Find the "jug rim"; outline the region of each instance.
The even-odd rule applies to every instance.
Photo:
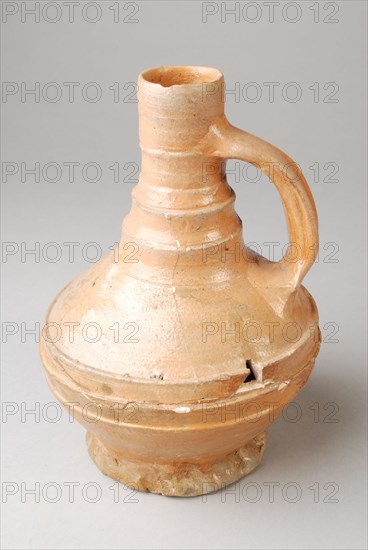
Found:
[[[169,66],[158,66],[147,69],[140,73],[139,78],[144,84],[155,88],[168,89],[175,87],[186,88],[201,87],[205,84],[214,84],[222,81],[224,77],[220,70],[212,67],[187,65]]]

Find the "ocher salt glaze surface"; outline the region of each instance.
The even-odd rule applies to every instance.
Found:
[[[52,303],[45,322],[60,324],[62,337],[55,343],[49,337],[41,341],[41,354],[50,387],[61,402],[76,403],[73,414],[86,428],[89,453],[103,473],[138,489],[168,495],[189,496],[211,492],[246,475],[260,462],[265,442],[265,430],[308,380],[319,346],[318,313],[313,299],[300,283],[314,261],[318,247],[317,215],[310,190],[297,165],[279,149],[229,124],[224,114],[223,77],[216,69],[200,67],[156,67],[139,76],[139,122],[142,159],[140,179],[132,194],[132,209],[124,221],[118,253],[111,253],[64,288]],[[291,252],[275,264],[245,248],[242,236],[242,224],[234,209],[234,192],[226,182],[225,161],[231,157],[254,164],[267,173],[273,165],[272,179],[282,197],[288,225]],[[97,422],[90,420],[94,410]],[[73,339],[69,328],[74,323]]]

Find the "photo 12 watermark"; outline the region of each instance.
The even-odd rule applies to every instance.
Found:
[[[222,486],[214,482],[208,482],[203,485],[203,489],[202,502],[207,503],[211,497],[211,495],[206,494],[211,491],[215,493],[216,498],[223,504],[230,503],[246,503],[254,505],[261,502],[270,504],[281,503],[295,504],[305,501],[311,504],[338,504],[340,501],[340,485],[334,481],[321,482],[315,481],[308,485],[304,485],[295,481],[282,482],[281,481],[264,481],[259,483],[254,481],[238,482],[229,486]]]
[[[23,504],[40,503],[48,503],[52,504],[63,502],[72,504],[81,503],[94,504],[104,501],[108,501],[118,504],[135,504],[139,503],[138,487],[133,478],[131,482],[127,481],[125,485],[115,482],[108,487],[95,481],[91,481],[83,483],[76,481],[65,481],[60,483],[55,481],[42,482],[38,481],[5,481],[1,482],[2,503],[7,504],[14,502],[19,502]]]
[[[92,26],[105,21],[123,24],[138,24],[140,20],[141,11],[143,3],[134,1],[125,1],[121,0],[113,1],[106,0],[94,1],[80,0],[82,1],[68,0],[46,1],[48,0],[34,1],[29,0],[23,1],[7,1],[5,0],[1,2],[1,16],[3,24],[10,24],[19,22],[23,24],[53,24],[51,25],[66,23],[71,24],[83,22]]]
[[[276,23],[281,22],[292,25],[305,21],[310,21],[316,24],[336,24],[340,23],[341,17],[341,2],[331,1],[297,1],[247,1],[245,0],[241,1],[202,1],[201,18],[203,24],[211,24],[211,22],[220,22],[224,24],[248,24],[253,25],[259,23]]]

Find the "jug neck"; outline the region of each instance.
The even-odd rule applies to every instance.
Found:
[[[201,67],[160,67],[146,71],[140,75],[138,83],[139,132],[142,152],[141,171],[138,185],[133,189],[133,206],[123,225],[123,238],[137,241],[141,247],[154,245],[157,249],[176,250],[187,250],[201,247],[203,243],[225,242],[234,238],[241,230],[241,223],[233,208],[234,193],[226,181],[225,162],[211,147],[206,139],[215,123],[224,116],[223,90],[224,78],[218,70]]]
[[[134,192],[135,198],[142,203],[147,202],[153,206],[168,207],[193,208],[203,200],[208,204],[211,200],[211,194],[216,192],[216,188],[225,181],[225,166],[223,160],[212,155],[201,146],[214,122],[224,116],[223,90],[224,84],[223,76],[218,70],[204,67],[159,67],[145,71],[139,76],[138,87],[139,133],[142,153],[140,181]],[[165,199],[170,195],[169,202]]]

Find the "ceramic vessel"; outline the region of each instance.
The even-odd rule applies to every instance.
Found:
[[[132,194],[132,208],[123,223],[120,247],[66,286],[49,308],[40,352],[51,390],[86,429],[89,454],[103,473],[139,490],[178,496],[191,496],[214,491],[249,473],[259,464],[264,449],[266,429],[308,380],[320,345],[317,310],[314,301],[301,282],[315,260],[318,246],[317,216],[311,192],[297,165],[278,148],[229,124],[224,113],[224,80],[219,70],[201,67],[158,67],[139,75],[139,124],[142,158],[140,179]],[[279,262],[272,262],[244,247],[242,224],[234,209],[235,194],[226,181],[225,163],[230,157],[255,164],[270,177],[281,195],[287,220],[290,245],[287,255]],[[48,327],[58,325],[58,339],[49,337]]]

